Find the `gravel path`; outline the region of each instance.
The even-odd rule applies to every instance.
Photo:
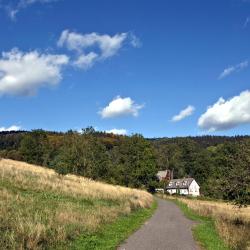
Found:
[[[165,200],[157,199],[158,203],[158,207],[154,215],[137,231],[128,238],[122,245],[118,247],[118,250],[194,250],[199,249],[193,238],[191,229],[195,222],[193,222],[184,217],[178,206],[171,202]]]

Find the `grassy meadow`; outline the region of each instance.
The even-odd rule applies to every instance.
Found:
[[[68,249],[68,246],[80,238],[83,245],[88,249],[88,237],[96,238],[99,232],[109,225],[115,226],[115,223],[120,220],[117,227],[126,222],[130,216],[137,214],[141,218],[137,221],[139,225],[145,218],[149,216],[153,202],[153,198],[148,192],[96,182],[82,177],[71,175],[61,176],[50,169],[12,160],[0,159],[0,245],[2,249]],[[123,230],[115,242],[116,244],[124,238]],[[126,235],[129,233],[127,224],[126,229]],[[138,226],[134,224],[132,230]],[[112,249],[111,244],[108,249]]]
[[[212,234],[218,234],[225,244],[224,245],[219,243],[221,247],[215,249],[221,249],[250,250],[250,207],[242,207],[240,208],[232,204],[221,201],[211,201],[201,200],[193,198],[192,199],[182,198],[169,198],[173,199],[177,199],[181,204],[185,204],[191,211],[191,216],[189,216],[192,220],[192,217],[205,223],[202,229],[202,224],[197,227],[198,230],[194,229],[195,232],[198,238],[202,236],[202,230],[206,231],[207,230],[211,232],[214,226],[216,231]],[[204,240],[210,240],[210,242],[203,242],[208,244],[206,249],[214,249],[208,246],[214,242],[212,242],[216,236],[216,235],[210,239],[208,238]],[[186,211],[189,215],[190,215],[190,211]],[[192,211],[196,213],[192,215]],[[197,219],[194,215],[198,215]],[[186,208],[181,207],[185,210]],[[207,236],[210,234],[208,232]]]

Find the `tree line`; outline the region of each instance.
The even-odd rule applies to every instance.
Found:
[[[174,138],[146,139],[142,136],[137,134],[130,136],[121,136],[95,131],[91,126],[79,132],[71,130],[65,133],[52,132],[40,130],[0,133],[0,156],[7,158],[26,161],[26,162],[43,166],[55,169],[60,174],[66,174],[71,173],[106,182],[130,187],[143,188],[152,191],[160,185],[155,177],[158,170],[170,169],[174,171],[174,178],[191,177],[195,178],[201,187],[201,193],[205,196],[218,199],[232,200],[241,205],[250,204],[250,139],[248,136],[226,137],[207,136]]]

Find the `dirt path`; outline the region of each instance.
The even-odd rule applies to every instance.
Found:
[[[117,250],[192,250],[199,249],[193,238],[191,229],[195,222],[193,222],[184,217],[178,206],[171,202],[165,200],[157,199],[158,203],[158,207],[155,213],[150,220],[146,222],[143,226],[126,240]]]

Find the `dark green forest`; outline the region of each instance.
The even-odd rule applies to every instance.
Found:
[[[53,132],[41,130],[10,132],[0,132],[0,157],[20,160],[54,169],[60,174],[72,173],[94,179],[135,188],[143,188],[152,191],[161,185],[155,177],[158,170],[170,169],[174,171],[174,178],[191,177],[195,178],[201,188],[202,196],[218,199],[230,200],[240,205],[250,204],[250,136],[242,136],[229,137],[221,136],[207,136],[146,139],[137,134],[130,136],[121,136],[95,131],[91,126],[79,132],[71,130],[65,133]]]

